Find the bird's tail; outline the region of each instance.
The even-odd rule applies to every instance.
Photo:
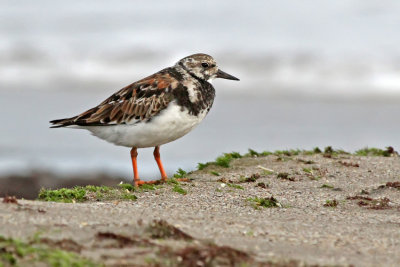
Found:
[[[73,125],[77,124],[76,123],[76,115],[75,117],[60,119],[58,119],[50,121],[50,123],[53,125],[49,128],[56,128],[65,127]]]

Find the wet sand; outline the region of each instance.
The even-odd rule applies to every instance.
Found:
[[[298,266],[305,264],[314,265],[395,266],[400,260],[400,161],[398,157],[363,157],[344,155],[329,158],[319,155],[275,156],[235,159],[228,168],[211,165],[202,170],[190,174],[191,182],[181,184],[188,194],[180,194],[173,191],[173,185],[164,184],[162,188],[134,193],[139,198],[135,201],[92,202],[67,204],[36,201],[18,200],[18,204],[0,202],[0,235],[29,241],[36,233],[40,233],[41,240],[56,247],[76,252],[95,261],[104,263],[108,266],[123,265],[186,265],[212,263],[217,265],[228,266],[242,261],[252,265],[274,262],[278,266]],[[265,208],[248,199],[257,197],[268,199],[272,197],[278,201],[277,207]]]

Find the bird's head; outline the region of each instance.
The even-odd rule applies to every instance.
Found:
[[[191,75],[201,80],[210,81],[216,78],[221,78],[233,80],[240,80],[232,75],[226,73],[219,69],[216,62],[213,57],[206,54],[195,54],[186,57],[180,60],[176,65],[182,68],[186,71]]]

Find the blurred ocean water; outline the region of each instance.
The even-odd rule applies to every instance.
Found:
[[[43,168],[63,172],[102,170],[130,175],[129,149],[113,146],[89,136],[85,131],[48,129],[48,120],[74,115],[96,105],[119,88],[172,64],[180,58],[192,53],[203,52],[213,55],[225,71],[241,78],[241,82],[216,81],[217,99],[212,111],[202,125],[183,139],[162,147],[162,154],[170,173],[179,167],[193,169],[197,162],[211,160],[222,152],[235,150],[243,152],[249,147],[263,149],[307,148],[329,145],[351,150],[366,146],[400,145],[398,135],[400,127],[397,123],[400,113],[400,34],[400,2],[394,0],[374,1],[359,0],[345,1],[255,1],[245,4],[240,1],[105,1],[26,1],[4,1],[0,2],[0,111],[1,125],[0,152],[0,173]],[[157,176],[156,167],[149,150],[140,153],[141,168],[144,175]]]
[[[400,25],[400,2],[395,0],[375,1],[356,0],[346,1],[253,1],[244,5],[241,1],[215,1],[207,0],[200,3],[188,1],[86,1],[64,2],[44,0],[39,3],[26,0],[0,2],[0,88],[55,90],[103,90],[119,86],[121,82],[129,82],[160,69],[191,53],[204,52],[214,55],[222,66],[240,74],[244,82],[252,93],[263,91],[279,94],[283,91],[293,93],[320,94],[324,95],[397,93],[400,87],[400,78],[398,74],[400,66],[400,36],[398,32]]]

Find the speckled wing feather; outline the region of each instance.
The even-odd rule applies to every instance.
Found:
[[[175,73],[169,67],[146,78],[131,84],[123,88],[105,100],[97,106],[71,118],[49,121],[53,124],[52,128],[69,126],[73,125],[84,126],[107,126],[119,124],[134,123],[142,121],[147,121],[168,106],[173,99],[172,90],[177,87],[179,82],[171,73]]]

